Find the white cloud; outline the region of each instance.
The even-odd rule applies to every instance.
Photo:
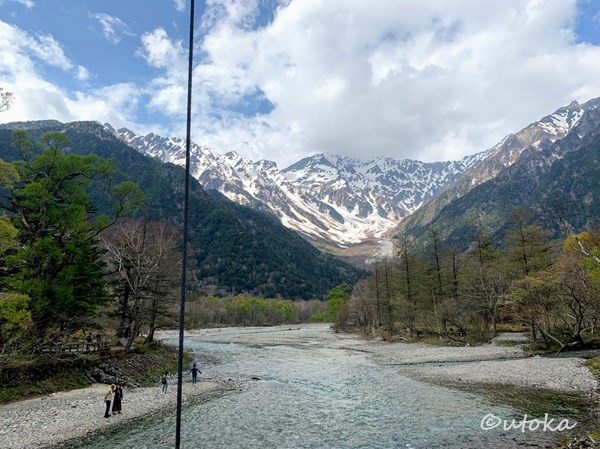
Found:
[[[455,159],[490,147],[508,133],[516,131],[574,99],[581,101],[600,95],[600,47],[575,43],[573,26],[577,12],[576,0],[503,0],[447,2],[399,0],[392,2],[386,0],[330,2],[319,0],[295,0],[280,6],[273,22],[257,30],[250,27],[259,15],[259,1],[209,0],[202,24],[207,33],[200,48],[204,60],[197,67],[198,85],[221,108],[235,103],[259,91],[276,107],[265,116],[248,117],[216,111],[224,117],[219,121],[210,120],[209,110],[199,115],[197,133],[224,151],[233,147],[243,154],[276,159],[285,165],[308,153],[323,151],[362,157],[384,154],[399,158],[417,158],[426,160]]]
[[[17,27],[7,24],[0,20],[0,80],[0,86],[15,95],[15,101],[9,110],[2,113],[1,118],[4,122],[31,120],[54,119],[61,121],[90,120],[106,121],[117,126],[126,126],[137,127],[136,120],[137,107],[144,92],[139,87],[129,83],[120,83],[84,92],[71,93],[44,78],[44,64],[54,65],[68,71],[74,70],[74,77],[84,80],[90,75],[85,67],[75,65],[63,54],[61,45],[50,36],[33,37]]]
[[[153,92],[150,96],[150,100],[148,106],[150,110],[173,116],[179,117],[186,114],[187,106],[187,93],[186,86],[182,84],[173,82],[171,80],[164,79],[156,81],[150,86],[150,90]]]
[[[419,0],[346,0],[339,2],[320,0],[207,0],[204,15],[199,19],[194,74],[194,140],[223,152],[233,149],[252,159],[275,159],[281,167],[313,152],[331,152],[363,158],[378,155],[426,160],[456,159],[492,146],[507,133],[514,132],[576,98],[580,102],[600,95],[600,47],[575,40],[578,0]],[[39,64],[50,64],[70,72],[84,82],[90,74],[66,56],[62,46],[50,35],[31,35],[0,21],[0,85],[16,93],[17,101],[7,114],[27,118],[91,119],[111,121],[114,126],[127,126],[135,131],[152,130],[153,123],[140,124],[138,107],[165,117],[162,131],[183,137],[187,80],[187,46],[160,26],[142,35],[137,55],[149,65],[143,84],[120,83],[74,94],[44,80]],[[130,29],[119,19],[105,14],[95,14],[107,38],[115,42]],[[256,107],[258,101],[272,104],[272,110]],[[186,3],[182,0],[173,0],[177,10]],[[274,7],[274,19],[264,11]],[[102,75],[94,73],[94,81],[97,85]]]
[[[250,29],[258,15],[258,10],[260,0],[247,0],[243,1],[237,0],[206,0],[205,9],[202,22],[204,27],[210,28],[215,26],[224,27],[229,27],[233,26],[245,29]]]
[[[29,9],[33,8],[35,5],[35,1],[33,0],[13,0],[13,1],[22,5]]]
[[[86,67],[81,66],[78,66],[76,71],[75,78],[81,81],[85,81],[89,79],[90,78],[90,74]]]
[[[2,122],[53,119],[65,122],[85,120],[108,122],[117,127],[127,126],[136,129],[149,129],[136,122],[136,109],[143,93],[137,86],[130,84],[116,84],[85,92],[75,92],[71,97],[62,89],[37,77],[29,77],[28,81],[22,80],[16,80],[11,83],[4,82],[0,77],[0,83],[15,94],[16,100],[10,109],[1,115]],[[156,133],[157,126],[150,126]]]
[[[104,13],[90,13],[90,17],[96,19],[101,26],[104,37],[112,44],[118,44],[121,40],[121,35],[133,36],[134,34],[130,32],[127,24],[117,17]]]
[[[96,120],[102,122],[109,122],[115,126],[123,126],[131,121],[134,116],[143,92],[139,87],[131,83],[120,83],[93,90],[87,92],[77,92],[74,100],[68,104],[76,117],[71,120]]]
[[[15,26],[6,23],[0,20],[0,53],[2,57],[0,58],[3,62],[0,66],[0,72],[4,71],[8,73],[12,69],[20,69],[12,64],[17,60],[27,59],[27,65],[33,64],[33,57],[47,64],[58,67],[64,70],[69,70],[73,68],[73,64],[65,54],[61,44],[55,40],[53,36],[49,34],[39,34],[36,36],[32,36]]]
[[[146,87],[146,92],[149,98],[148,109],[178,118],[185,116],[187,109],[187,54],[184,50],[180,41],[171,40],[166,31],[160,27],[141,36],[142,47],[137,51],[137,55],[143,58],[150,66],[163,70],[165,74],[152,80]]]
[[[173,71],[173,67],[180,67],[183,62],[185,57],[181,42],[177,42],[171,41],[167,33],[163,28],[159,27],[152,31],[142,35],[142,48],[138,51],[138,55],[144,58],[148,64],[154,67],[165,69],[168,71]]]
[[[174,1],[174,5],[177,11],[182,12],[185,10],[186,6],[186,0],[172,0]]]
[[[53,36],[40,34],[37,39],[33,38],[29,39],[27,46],[29,50],[33,52],[35,55],[46,63],[52,65],[59,67],[65,70],[70,70],[73,66],[73,64],[65,54],[61,44],[55,40]]]

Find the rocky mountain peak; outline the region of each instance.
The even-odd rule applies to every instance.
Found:
[[[402,220],[452,186],[457,191],[446,197],[451,198],[494,177],[505,168],[515,163],[527,149],[541,152],[559,140],[567,138],[577,139],[597,128],[600,123],[600,98],[581,104],[575,101],[517,132],[507,136],[489,150],[454,161],[428,163],[411,160],[396,160],[387,156],[379,156],[365,161],[324,153],[306,157],[282,170],[272,161],[253,162],[231,151],[223,155],[193,143],[191,159],[193,174],[207,189],[217,189],[227,197],[242,204],[250,204],[273,213],[287,226],[314,240],[345,246],[382,238]],[[184,165],[184,142],[176,138],[165,138],[151,133],[145,136],[135,136],[130,130],[120,129],[115,134],[140,151],[168,162]]]
[[[250,204],[273,213],[287,226],[312,239],[344,246],[380,238],[400,220],[414,211],[448,185],[456,180],[481,156],[469,157],[460,161],[436,163],[424,163],[408,160],[402,161],[383,156],[366,161],[361,161],[346,157],[323,153],[304,158],[280,171],[274,162],[263,160],[256,162],[243,158],[233,151],[223,155],[193,143],[191,156],[192,174],[207,188],[216,189],[231,199],[243,204]],[[184,142],[174,138],[164,138],[152,133],[144,136],[138,136],[124,128],[113,133],[141,152],[165,161],[183,165],[185,161],[183,156]]]

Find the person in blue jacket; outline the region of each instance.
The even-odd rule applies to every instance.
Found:
[[[197,368],[196,363],[194,363],[193,366],[187,374],[192,374],[192,384],[196,384],[197,382],[197,377],[198,373],[202,374],[201,373],[200,369]]]

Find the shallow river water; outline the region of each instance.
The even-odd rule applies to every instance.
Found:
[[[205,376],[239,380],[244,387],[240,390],[207,402],[184,406],[182,425],[182,447],[219,449],[246,448],[266,449],[271,448],[483,448],[550,447],[553,436],[548,432],[482,430],[480,426],[483,417],[490,413],[506,419],[522,419],[524,411],[493,402],[480,395],[417,381],[401,376],[398,367],[379,365],[370,360],[368,354],[337,347],[323,347],[292,345],[261,346],[246,344],[203,341],[202,337],[186,338],[186,345],[192,350]],[[121,447],[161,449],[174,446],[175,417],[163,416],[132,425],[108,435],[100,435],[78,447],[92,448]]]

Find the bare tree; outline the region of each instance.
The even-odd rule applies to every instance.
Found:
[[[371,287],[367,281],[360,281],[354,288],[350,300],[350,307],[353,320],[358,326],[372,334],[377,329],[379,325],[377,309],[378,309]]]
[[[379,329],[381,321],[381,299],[380,280],[381,274],[379,261],[376,260],[374,264],[374,277],[370,285],[372,290],[372,294],[374,295],[375,299],[375,313],[376,311],[375,319],[375,328]]]
[[[565,320],[571,327],[573,339],[572,346],[580,346],[584,344],[582,333],[584,329],[584,324],[593,310],[593,306],[597,301],[598,291],[590,281],[586,268],[581,262],[581,256],[574,251],[570,251],[562,254],[558,261],[553,267],[558,276],[560,297],[563,303],[567,308],[567,313],[562,315]]]
[[[401,293],[403,297],[400,304],[400,311],[404,322],[410,333],[410,337],[418,333],[416,326],[416,313],[417,309],[416,298],[414,293],[415,273],[413,249],[414,243],[407,235],[402,236],[399,256],[400,286]]]
[[[0,86],[0,112],[4,112],[10,108],[14,100],[14,94],[8,91],[6,91],[2,88]]]
[[[494,247],[491,237],[484,232],[479,226],[476,230],[474,245],[467,258],[467,271],[466,282],[462,285],[461,292],[469,302],[472,309],[483,317],[486,327],[491,329],[492,335],[496,335],[497,330],[498,308],[500,299],[506,292],[508,288],[508,279],[500,265],[500,251]]]
[[[431,248],[434,265],[433,267],[434,271],[435,281],[436,288],[432,295],[434,306],[437,309],[439,305],[443,304],[444,300],[444,293],[442,277],[441,245],[442,241],[439,231],[434,228],[430,228],[429,230],[431,237],[431,242],[432,246]],[[441,323],[441,331],[445,336],[447,333],[448,316],[444,313],[442,307],[442,313],[440,317]]]
[[[390,259],[384,258],[382,262],[383,266],[383,285],[385,292],[383,298],[384,304],[382,304],[386,318],[387,331],[392,332],[394,331],[394,308],[393,299],[394,293],[391,284],[391,280],[392,276],[390,272],[392,265]]]
[[[165,223],[129,220],[122,223],[109,240],[104,238],[107,262],[112,269],[116,287],[117,303],[120,319],[118,336],[127,338],[125,350],[129,350],[144,324],[148,326],[147,343],[152,342],[158,318],[167,314],[166,302],[174,295],[174,290],[177,283],[178,259],[178,244],[175,232]]]
[[[146,339],[146,343],[152,343],[155,331],[160,325],[158,318],[168,316],[168,309],[169,299],[176,299],[178,291],[178,278],[177,274],[180,273],[180,262],[181,258],[178,249],[178,240],[174,231],[164,223],[157,223],[153,232],[151,245],[155,250],[154,255],[158,262],[154,274],[151,284],[150,298],[150,302],[147,309],[148,329],[148,333]]]

